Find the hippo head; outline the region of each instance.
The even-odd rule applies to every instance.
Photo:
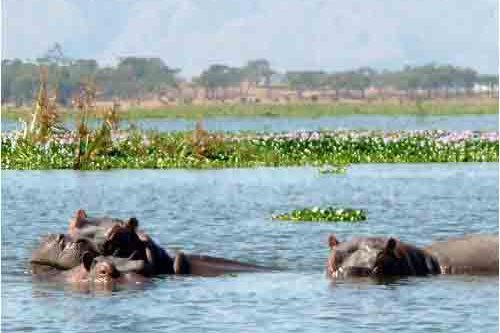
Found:
[[[50,234],[42,239],[38,247],[32,252],[31,263],[34,264],[45,265],[61,269],[70,269],[79,265],[80,264],[84,253],[86,253],[94,257],[98,254],[96,249],[92,243],[85,239],[78,239],[74,240],[63,234]]]
[[[417,275],[407,253],[408,249],[412,250],[417,248],[409,247],[393,238],[373,237],[367,237],[357,238],[341,243],[332,234],[329,238],[330,255],[327,264],[327,271],[329,276],[334,278],[357,277],[385,277],[394,276]]]
[[[88,273],[89,282],[97,289],[111,289],[118,284],[135,283],[140,282],[143,280],[140,274],[136,273],[143,270],[144,262],[140,260],[131,260],[109,256],[101,256],[95,257],[88,253],[84,253],[82,260],[82,264],[84,268]]]
[[[70,220],[68,232],[71,237],[75,239],[86,239],[93,243],[100,254],[105,256],[110,255],[125,258],[131,257],[141,259],[145,258],[145,245],[137,231],[138,221],[134,216],[126,221],[106,217],[98,218],[89,218],[83,209],[76,212],[74,217]]]
[[[131,218],[125,223],[115,224],[105,232],[103,243],[99,245],[102,255],[112,255],[117,257],[142,260],[146,258],[146,248],[145,244],[141,239],[137,232],[138,222],[136,218]]]
[[[69,220],[68,235],[74,238],[83,237],[91,237],[94,235],[109,229],[117,224],[122,224],[124,221],[117,219],[106,217],[102,217],[94,218],[88,217],[86,212],[82,209],[78,209],[75,213],[74,217]]]
[[[102,260],[102,257],[93,257],[85,253],[82,259],[82,263],[86,271],[89,273],[90,279],[95,285],[112,285],[115,280],[119,278],[121,274],[112,261],[108,260]],[[101,260],[98,259],[101,258]]]

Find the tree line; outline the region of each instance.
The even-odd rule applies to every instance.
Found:
[[[2,103],[14,103],[18,105],[31,102],[39,85],[39,74],[42,67],[47,68],[49,85],[57,90],[57,102],[64,105],[69,105],[72,99],[78,92],[82,83],[92,81],[97,87],[98,94],[101,99],[120,99],[129,100],[153,97],[160,99],[172,92],[179,92],[185,85],[204,90],[204,98],[216,100],[225,99],[228,89],[238,89],[240,98],[248,97],[249,90],[257,87],[265,89],[267,97],[271,98],[273,89],[293,89],[300,100],[306,90],[327,91],[334,92],[336,98],[343,95],[348,96],[356,91],[359,98],[364,98],[368,87],[382,91],[389,89],[396,90],[410,97],[418,91],[425,92],[425,97],[432,98],[437,91],[446,97],[450,94],[459,92],[470,94],[477,83],[488,88],[487,92],[498,91],[498,75],[484,75],[471,68],[448,65],[429,64],[421,66],[406,66],[402,69],[390,71],[386,70],[378,71],[369,67],[334,72],[318,71],[287,71],[283,73],[273,69],[269,61],[265,59],[250,60],[243,67],[234,67],[222,64],[211,65],[198,76],[188,82],[180,76],[180,69],[170,67],[159,58],[129,57],[120,58],[117,65],[101,67],[94,59],[69,59],[65,57],[59,45],[57,44],[43,56],[33,61],[2,59]]]

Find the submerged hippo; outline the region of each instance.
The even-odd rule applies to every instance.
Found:
[[[32,264],[32,269],[33,275],[36,279],[41,280],[55,282],[60,282],[72,285],[82,290],[94,289],[101,290],[112,290],[115,286],[141,284],[146,281],[145,277],[136,272],[144,264],[139,261],[120,261],[120,258],[106,257],[101,256],[95,257],[87,251],[82,255],[82,262],[77,266],[67,270],[62,270],[49,266],[37,264]]]
[[[254,272],[268,272],[274,269],[266,267],[221,258],[203,255],[187,254],[180,252],[175,256],[174,268],[175,274],[192,275],[210,277],[233,273]]]
[[[69,236],[62,234],[50,234],[44,237],[43,237],[38,246],[32,253],[30,262],[33,264],[44,265],[59,269],[65,270],[73,268],[81,264],[84,252],[97,258],[99,252],[93,243],[86,239],[78,239],[74,240]]]
[[[433,243],[430,246],[424,247],[424,250],[432,254],[439,262],[440,268],[442,274],[477,274],[498,275],[499,269],[499,239],[498,235],[468,235],[470,236],[459,237]]]
[[[376,237],[366,237],[354,238],[345,242],[340,242],[332,234],[329,238],[330,253],[326,266],[328,276],[336,278],[352,276],[356,277],[365,276],[379,277],[400,276],[421,276],[445,273],[492,274],[498,274],[498,236],[488,236],[474,235],[436,243],[423,249],[402,242],[394,238]]]
[[[41,264],[60,269],[70,269],[80,265],[83,253],[87,252],[95,258],[99,255],[117,257],[132,261],[140,261],[144,263],[138,273],[145,276],[153,276],[165,274],[186,274],[202,276],[213,276],[238,272],[252,272],[269,270],[268,268],[215,257],[179,253],[173,260],[169,255],[166,250],[159,246],[146,234],[138,229],[138,220],[132,217],[126,221],[107,217],[101,218],[89,218],[84,210],[78,210],[75,215],[70,221],[68,235],[51,235],[44,238],[37,249],[33,253],[31,260],[32,264]]]
[[[414,246],[400,242],[399,240],[393,238],[377,237],[366,237],[354,238],[345,242],[339,242],[335,236],[331,235],[329,238],[330,255],[327,261],[327,272],[330,277],[367,276],[407,276],[411,275],[415,276],[433,274],[439,273],[439,264],[433,257],[426,252]]]
[[[135,217],[130,218],[126,221],[107,217],[93,218],[88,217],[84,210],[78,210],[70,221],[68,232],[73,239],[87,239],[91,241],[102,255],[111,255],[119,257],[142,260],[146,263],[143,273],[145,275],[174,274],[174,261],[165,250],[156,244],[148,235],[143,232],[138,230],[138,221]]]

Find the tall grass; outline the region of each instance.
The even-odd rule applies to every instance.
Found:
[[[35,147],[41,144],[47,146],[48,142],[64,134],[75,142],[74,155],[72,168],[78,170],[87,167],[98,155],[105,155],[112,147],[112,131],[119,129],[120,119],[115,105],[111,108],[99,109],[95,107],[96,89],[92,81],[82,82],[79,93],[74,100],[75,107],[78,112],[75,118],[76,126],[76,132],[71,132],[63,127],[56,103],[57,95],[57,89],[54,90],[53,96],[50,97],[47,82],[47,70],[42,68],[40,75],[39,89],[35,103],[29,122],[25,123],[22,137],[19,143],[21,147]],[[102,114],[102,119],[101,126],[93,130],[88,125],[89,117],[96,114]]]
[[[43,67],[40,72],[39,88],[35,102],[33,112],[28,122],[24,124],[23,135],[24,139],[36,142],[46,142],[51,135],[66,131],[63,127],[58,113],[56,101],[57,97],[57,91],[53,91],[53,96],[49,96],[49,93],[47,85],[47,70]]]

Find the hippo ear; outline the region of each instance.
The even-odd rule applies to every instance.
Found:
[[[395,239],[391,237],[386,243],[385,250],[388,253],[394,253],[394,252],[396,248],[397,243],[396,239]]]
[[[83,253],[82,257],[82,261],[84,266],[87,271],[90,271],[95,257],[89,252],[87,251]]]
[[[130,217],[132,218],[129,218],[126,224],[130,231],[135,231],[138,226],[138,220],[134,217]]]
[[[87,216],[84,210],[80,209],[76,211],[74,218],[70,219],[69,224],[69,228],[68,232],[72,237],[75,230],[73,229],[77,229],[83,226],[85,220]]]
[[[339,243],[336,237],[334,236],[336,235],[331,234],[328,239],[328,243],[330,248],[336,247],[335,246]]]
[[[75,217],[78,221],[78,219],[87,218],[87,214],[86,213],[83,209],[78,209],[80,210],[77,210],[75,214]]]

